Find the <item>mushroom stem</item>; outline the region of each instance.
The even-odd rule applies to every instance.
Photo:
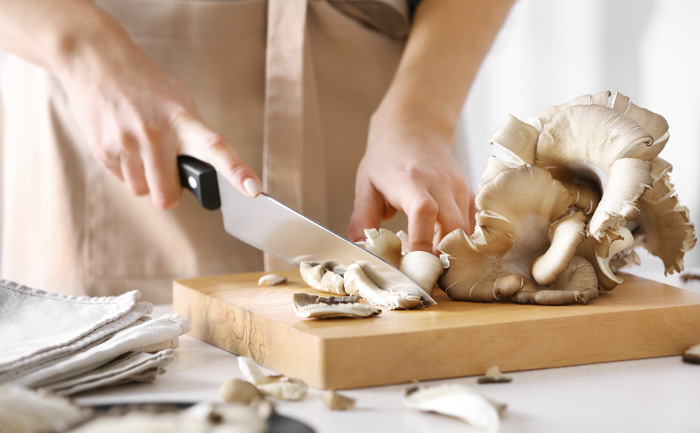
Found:
[[[410,278],[429,295],[432,297],[433,289],[439,278],[443,273],[443,267],[441,259],[431,253],[420,251],[413,251],[404,256],[401,260],[399,270]]]
[[[544,254],[533,261],[531,268],[531,274],[536,282],[544,286],[552,284],[558,275],[565,270],[574,255],[579,244],[583,241],[586,222],[586,218],[584,214],[579,212],[564,216],[553,224],[550,230],[551,243],[549,248]]]

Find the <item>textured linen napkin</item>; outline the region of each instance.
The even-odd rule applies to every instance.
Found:
[[[168,314],[161,317],[121,330],[105,341],[92,347],[85,349],[24,375],[13,378],[12,383],[34,388],[41,387],[54,382],[67,379],[92,370],[103,365],[128,352],[138,351],[142,348],[165,341],[169,341],[189,331],[189,321],[181,315]]]
[[[62,395],[71,395],[83,391],[95,388],[133,382],[153,382],[158,375],[164,372],[163,368],[173,360],[173,349],[166,349],[156,353],[136,352],[129,352],[98,368],[62,381],[52,383],[42,387]]]
[[[173,348],[178,347],[178,337],[189,331],[189,320],[181,315],[169,314],[153,320],[147,315],[153,310],[150,303],[136,301],[140,295],[136,290],[117,297],[90,297],[61,295],[30,288],[5,280],[0,280],[0,383],[11,383],[35,388],[44,387],[66,395],[104,386],[137,381],[152,381],[173,358]]]
[[[75,342],[83,336],[93,341],[100,337],[89,335],[99,328],[124,316],[134,308],[136,301],[140,296],[139,291],[132,291],[117,297],[98,297],[70,296],[46,292],[28,287],[6,280],[0,280],[0,373],[6,372],[26,363],[31,363],[31,357],[41,357],[45,353],[58,350]]]

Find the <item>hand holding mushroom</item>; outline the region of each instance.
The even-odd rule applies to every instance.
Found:
[[[687,208],[680,205],[669,179],[670,164],[657,157],[669,139],[668,126],[664,117],[632,104],[626,96],[616,93],[609,102],[610,92],[585,95],[563,105],[556,106],[525,122],[510,116],[491,138],[491,143],[499,146],[510,156],[507,162],[491,157],[483,176],[486,180],[476,198],[478,226],[470,237],[458,230],[447,235],[437,247],[449,256],[450,268],[438,283],[455,300],[492,301],[505,296],[518,303],[556,304],[586,303],[598,296],[598,289],[611,290],[623,280],[613,271],[636,260],[633,248],[639,244],[663,260],[667,273],[682,270],[683,254],[695,246],[696,239]]]
[[[378,228],[382,220],[391,218],[398,210],[404,212],[408,218],[409,250],[433,252],[436,244],[444,235],[458,228],[470,232],[474,212],[472,203],[473,194],[451,153],[449,144],[435,134],[429,134],[427,130],[420,128],[410,131],[405,128],[394,128],[388,126],[372,128],[366,153],[358,169],[354,210],[350,222],[349,230],[350,240],[357,241],[364,240],[364,228]]]

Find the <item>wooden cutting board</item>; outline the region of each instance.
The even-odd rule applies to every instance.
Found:
[[[311,320],[298,318],[293,312],[292,295],[301,292],[327,296],[306,286],[296,270],[284,272],[290,280],[286,285],[259,288],[256,283],[262,272],[180,280],[174,283],[173,296],[174,311],[190,318],[192,327],[191,335],[233,353],[252,358],[262,365],[280,373],[303,380],[312,387],[327,389],[353,388],[483,374],[490,366],[497,365],[505,372],[674,355],[680,354],[691,345],[700,343],[700,294],[629,275],[624,276],[626,282],[587,305],[555,306],[518,305],[505,302],[487,304],[451,301],[440,289],[433,294],[438,304],[422,310],[400,311],[384,310],[380,316],[366,319]]]

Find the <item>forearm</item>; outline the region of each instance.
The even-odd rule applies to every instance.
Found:
[[[119,57],[136,47],[122,28],[111,16],[88,0],[0,0],[0,46],[34,63],[44,67],[59,75],[70,74],[89,65],[94,69],[99,62],[98,58],[105,59],[109,56],[117,62]]]
[[[469,90],[486,55],[512,6],[513,0],[423,0],[416,12],[411,30],[403,56],[394,79],[373,120],[384,121],[388,118],[399,119],[403,124],[422,125],[428,124],[450,142]]]

